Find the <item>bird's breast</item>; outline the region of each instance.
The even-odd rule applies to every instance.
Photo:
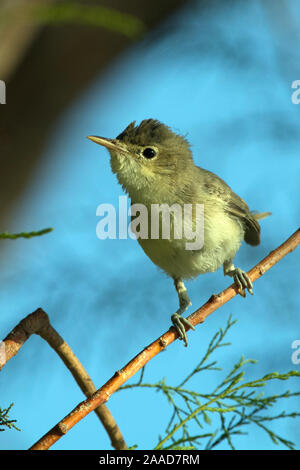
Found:
[[[227,215],[223,208],[207,201],[203,206],[203,218],[202,223],[195,223],[194,218],[190,223],[192,226],[188,236],[194,233],[197,236],[192,239],[188,238],[184,228],[184,217],[182,221],[180,217],[172,212],[169,221],[170,236],[166,237],[168,230],[164,232],[161,224],[159,229],[158,237],[153,238],[151,230],[158,220],[154,221],[154,216],[149,206],[147,213],[147,219],[148,231],[145,238],[146,231],[143,232],[143,237],[138,237],[138,242],[146,254],[153,262],[170,276],[188,279],[196,277],[200,274],[216,271],[225,261],[233,258],[240,246],[243,236],[243,229],[240,223]],[[182,236],[178,239],[178,226],[182,225]],[[197,242],[196,249],[192,249],[196,240]],[[175,235],[177,229],[177,237]],[[160,221],[162,224],[162,217]]]

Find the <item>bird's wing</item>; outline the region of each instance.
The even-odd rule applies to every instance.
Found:
[[[232,215],[241,219],[244,226],[244,240],[249,244],[255,246],[260,243],[260,226],[256,219],[250,211],[247,205],[244,200],[237,195],[231,190],[231,196],[230,200],[227,205],[227,209],[228,213]]]
[[[200,168],[202,175],[204,189],[209,193],[215,196],[222,198],[225,203],[225,209],[228,214],[238,219],[242,222],[244,229],[244,238],[247,243],[254,246],[260,244],[260,227],[254,215],[251,213],[249,208],[245,201],[232,191],[232,190],[223,180],[213,173]]]

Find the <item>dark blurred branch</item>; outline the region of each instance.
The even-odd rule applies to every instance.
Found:
[[[97,27],[101,27],[108,30],[119,33],[134,39],[141,36],[145,31],[146,27],[142,20],[134,15],[123,12],[113,8],[104,7],[103,5],[92,5],[79,3],[79,1],[37,0],[16,0],[13,2],[5,0],[0,6],[0,73],[1,79],[7,80],[26,52],[32,42],[36,37],[41,28],[46,24],[61,24],[74,23]]]
[[[47,450],[83,418],[101,404],[105,403],[114,392],[144,366],[155,356],[178,338],[178,334],[172,326],[167,332],[148,346],[120,370],[115,373],[114,376],[93,395],[88,399],[81,403],[47,433],[36,443],[31,448],[31,450]],[[248,274],[252,282],[256,281],[259,278],[285,256],[296,248],[300,243],[300,228],[292,236],[249,271]],[[200,308],[187,318],[194,325],[201,323],[212,313],[238,294],[238,288],[233,284],[218,295],[212,295],[210,299]]]
[[[112,8],[107,8],[100,5],[86,5],[71,1],[67,2],[61,2],[43,6],[33,9],[31,17],[39,23],[74,23],[91,26],[102,27],[117,33],[119,33],[134,39],[141,36],[141,34],[145,32],[146,28],[143,22],[137,17],[133,15],[127,14]]]
[[[134,40],[141,37],[143,31],[150,31],[185,1],[181,0],[153,0],[149,3],[135,0],[80,0],[65,2],[50,0],[0,0],[0,79],[6,82],[6,105],[2,105],[0,119],[0,162],[1,166],[0,179],[0,225],[8,224],[12,206],[17,203],[24,190],[30,183],[36,167],[51,133],[52,127],[59,116],[81,92],[87,88],[94,78],[104,72],[107,66],[127,48],[132,46]],[[99,104],[99,119],[104,111]]]
[[[28,13],[32,7],[40,3],[44,3],[48,0],[14,0],[14,3],[10,0],[4,0],[0,5],[0,79],[7,81],[12,75],[14,71],[22,60],[28,49],[37,36],[40,29],[39,25],[29,20]]]
[[[13,357],[32,334],[40,335],[55,351],[62,360],[73,376],[83,393],[88,397],[92,396],[96,390],[92,380],[82,365],[69,346],[51,325],[48,316],[43,310],[39,308],[20,322],[3,341],[1,348],[0,369]],[[110,437],[112,446],[116,449],[123,450],[128,448],[123,438],[122,434],[111,413],[106,406],[103,404],[95,408],[95,412],[99,418]],[[5,354],[3,354],[3,343],[5,348]]]

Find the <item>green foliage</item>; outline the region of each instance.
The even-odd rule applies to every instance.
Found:
[[[8,427],[6,428],[11,429],[13,428],[17,430],[21,430],[18,428],[17,428],[15,424],[16,420],[11,420],[9,417],[9,413],[13,405],[13,402],[8,408],[4,409],[0,408],[0,427],[0,432],[6,430],[3,428],[1,428],[1,426]]]
[[[165,379],[153,384],[143,382],[144,370],[138,383],[125,385],[120,389],[138,388],[150,388],[163,393],[172,411],[170,419],[165,429],[164,437],[160,437],[155,449],[178,450],[196,449],[201,446],[208,450],[214,449],[221,443],[226,441],[230,449],[235,449],[233,439],[236,435],[247,434],[245,428],[252,424],[266,432],[274,444],[282,444],[289,449],[294,449],[294,443],[280,436],[269,427],[270,423],[287,418],[295,418],[300,416],[298,412],[287,413],[283,412],[270,416],[272,406],[289,398],[299,396],[300,392],[291,393],[287,391],[279,395],[264,395],[263,390],[271,380],[287,380],[293,377],[300,377],[300,371],[291,371],[285,374],[271,373],[252,381],[244,382],[245,371],[243,369],[246,364],[256,364],[255,360],[241,358],[211,393],[202,393],[192,389],[185,384],[202,371],[221,371],[216,360],[211,360],[212,354],[223,347],[231,344],[223,341],[229,330],[236,322],[229,317],[226,327],[218,331],[209,343],[206,353],[198,364],[179,385],[173,386],[166,384]],[[191,428],[199,430],[195,435],[191,435]],[[190,426],[192,422],[196,426]]]
[[[47,228],[39,231],[25,232],[18,233],[14,234],[8,233],[9,232],[0,233],[0,239],[9,239],[26,238],[30,238],[38,236],[41,236],[50,232],[53,231],[53,228]]]
[[[33,12],[34,17],[38,22],[51,23],[75,23],[90,26],[102,27],[109,30],[122,34],[130,38],[135,38],[140,37],[145,30],[145,25],[140,19],[130,14],[121,12],[112,8],[108,8],[103,6],[90,5],[86,5],[74,2],[68,2],[62,1],[58,3],[41,5],[34,7]]]

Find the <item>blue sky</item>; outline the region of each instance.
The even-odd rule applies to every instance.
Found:
[[[122,191],[111,171],[107,152],[86,139],[89,134],[116,137],[130,121],[155,118],[186,135],[191,144],[196,164],[217,173],[255,210],[273,212],[272,217],[262,221],[262,244],[256,248],[243,245],[236,258],[236,264],[247,270],[297,230],[299,219],[299,144],[300,106],[292,103],[292,82],[299,78],[299,4],[294,1],[280,1],[285,15],[273,3],[254,0],[250,2],[207,2],[206,8],[192,4],[170,19],[165,34],[151,34],[116,59],[60,118],[49,137],[48,145],[26,191],[12,212],[7,230],[14,232],[53,226],[54,232],[38,239],[1,242],[6,249],[2,257],[1,272],[0,325],[3,338],[25,316],[40,306],[47,311],[54,326],[75,351],[98,388],[145,346],[169,328],[171,314],[177,309],[177,298],[172,282],[151,263],[134,240],[99,240],[96,236],[96,208],[101,203],[116,204]],[[295,250],[254,284],[254,297],[233,299],[189,334],[189,348],[184,348],[179,340],[146,367],[146,382],[156,382],[165,377],[168,384],[177,384],[197,363],[217,329],[224,326],[230,313],[238,320],[229,335],[232,346],[221,350],[217,357],[226,372],[242,356],[257,359],[259,364],[246,367],[248,379],[254,379],[272,371],[285,372],[300,367],[291,363],[291,343],[299,337],[299,274],[299,250]],[[0,381],[2,407],[15,403],[11,416],[17,418],[21,433],[12,430],[1,434],[1,449],[26,449],[71,410],[83,397],[73,379],[53,351],[37,337],[32,337],[2,371]],[[135,390],[116,393],[108,404],[129,445],[137,444],[140,449],[152,449],[167,423],[170,411],[163,397],[151,391]],[[94,415],[90,414],[52,448],[59,449],[110,449],[108,438]],[[231,283],[220,270],[188,283],[188,291],[195,308]],[[249,427],[249,435],[235,439],[236,447],[242,449],[273,448],[271,440],[262,432]],[[276,431],[299,444],[299,422],[288,420],[276,424]],[[221,377],[212,371],[192,383],[196,390],[211,389]],[[285,389],[299,390],[299,381],[274,383],[270,393],[282,393]],[[286,410],[299,410],[299,399],[286,404]]]

